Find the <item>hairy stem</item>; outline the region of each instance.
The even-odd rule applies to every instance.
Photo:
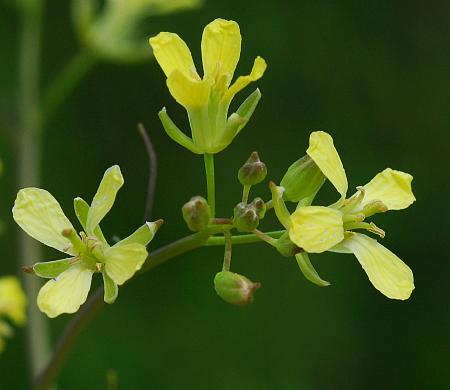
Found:
[[[214,160],[214,155],[206,153],[204,155],[204,160],[206,176],[207,186],[207,193],[208,203],[210,207],[211,218],[215,218],[215,183]]]

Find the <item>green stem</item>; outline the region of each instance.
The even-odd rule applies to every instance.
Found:
[[[214,155],[206,153],[204,155],[204,160],[206,176],[207,186],[207,191],[208,203],[210,207],[211,218],[215,218],[215,184],[214,161]]]
[[[254,243],[263,242],[260,237],[255,234],[246,234],[244,235],[231,236],[232,245],[233,244],[237,245],[242,244],[247,244]],[[205,246],[222,246],[226,243],[224,237],[211,237],[206,241]],[[285,230],[281,230],[279,231],[275,231],[264,233],[268,236],[273,238],[277,238],[281,237],[281,235],[285,233]]]
[[[232,249],[232,245],[231,234],[229,231],[225,231],[224,234],[225,245],[224,258],[222,271],[229,271],[230,269],[231,261]]]
[[[251,187],[250,185],[244,185],[243,187],[242,202],[245,204],[247,204],[249,196],[249,194]]]
[[[22,9],[22,25],[19,50],[19,70],[18,107],[19,125],[17,141],[17,171],[19,188],[40,185],[41,162],[40,127],[38,123],[39,100],[41,37],[44,4],[44,0],[35,0],[24,5]],[[40,371],[45,364],[50,352],[49,323],[35,305],[31,304],[27,308],[27,346],[29,358],[31,377]],[[42,258],[40,244],[22,232],[19,235],[18,261],[21,265],[25,265],[29,262]],[[28,297],[36,297],[41,284],[37,278],[24,277],[24,284],[25,292]]]
[[[55,347],[52,355],[47,364],[36,378],[33,388],[37,390],[45,390],[49,388],[57,376],[76,340],[82,330],[88,322],[98,311],[102,307],[103,287],[100,287],[89,297],[87,301],[66,326],[60,338]],[[220,227],[211,227],[204,231],[193,234],[185,237],[156,250],[150,253],[148,259],[140,272],[140,274],[157,267],[169,260],[182,254],[204,245],[211,235],[221,232]]]
[[[44,94],[41,107],[41,114],[39,119],[41,127],[44,127],[60,107],[63,102],[71,93],[83,78],[92,68],[96,63],[98,59],[91,51],[84,49],[75,55],[64,68],[56,77]]]

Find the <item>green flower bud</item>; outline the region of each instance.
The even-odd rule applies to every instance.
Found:
[[[241,202],[235,206],[234,211],[234,217],[233,221],[234,225],[239,232],[252,232],[257,228],[259,224],[259,220],[258,213],[255,208],[250,205],[246,205],[245,203]]]
[[[250,156],[246,162],[239,170],[238,174],[238,178],[241,184],[246,186],[255,185],[259,183],[264,180],[267,174],[267,170],[266,165],[262,162],[261,162],[258,154],[255,150]]]
[[[182,208],[183,219],[184,219],[189,229],[193,231],[199,231],[203,230],[208,226],[210,218],[210,208],[207,202],[202,196],[196,196],[191,198],[189,202],[185,203]]]
[[[266,205],[264,201],[260,198],[258,197],[256,198],[248,205],[256,211],[257,215],[260,220],[264,218],[266,211]]]
[[[255,283],[244,276],[228,271],[224,271],[217,273],[214,279],[215,292],[225,301],[231,304],[242,306],[253,303],[254,299],[254,294],[257,289],[261,287],[261,283]]]
[[[280,184],[285,190],[283,199],[294,202],[298,202],[304,199],[313,197],[325,182],[326,178],[313,160],[307,155],[299,159],[290,166],[286,172]]]

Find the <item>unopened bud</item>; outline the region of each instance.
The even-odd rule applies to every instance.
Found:
[[[254,294],[257,289],[261,287],[261,283],[254,283],[246,277],[229,271],[224,271],[217,273],[214,279],[215,292],[225,301],[231,304],[242,306],[253,303],[254,299]]]
[[[259,183],[264,180],[267,174],[267,170],[266,165],[262,162],[261,162],[258,154],[255,150],[250,156],[244,165],[239,169],[238,176],[239,181],[243,185],[255,185]]]
[[[208,226],[210,218],[210,208],[207,202],[202,196],[196,196],[191,198],[189,202],[185,203],[182,208],[183,219],[184,219],[189,229],[193,231],[199,231],[203,230]]]
[[[294,202],[298,202],[303,199],[313,196],[321,187],[325,181],[326,178],[314,161],[307,155],[299,159],[290,166],[286,172],[280,184],[285,190],[283,199]]]
[[[247,205],[242,202],[235,206],[234,211],[234,217],[233,221],[234,225],[239,232],[251,232],[255,230],[259,224],[259,220],[258,213],[251,205]]]
[[[266,205],[264,201],[260,198],[258,197],[254,199],[249,205],[251,207],[255,210],[259,219],[263,219],[265,215],[266,211]]]

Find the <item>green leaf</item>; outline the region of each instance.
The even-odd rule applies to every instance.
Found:
[[[82,199],[81,197],[78,197],[74,199],[74,207],[75,213],[78,219],[84,230],[86,230],[86,225],[88,213],[90,208],[87,202]],[[94,235],[104,243],[107,244],[107,242],[103,234],[99,225],[98,224],[94,230]]]
[[[298,264],[302,272],[306,279],[317,285],[323,287],[331,285],[329,282],[322,279],[320,277],[310,261],[308,254],[306,252],[302,252],[295,256]]]
[[[114,247],[135,243],[140,244],[146,246],[154,237],[159,227],[162,223],[162,220],[155,222],[147,222],[135,231],[134,233],[115,244]]]
[[[122,186],[124,181],[119,165],[114,165],[106,170],[89,209],[86,224],[86,231],[88,235],[94,234],[94,230],[107,213],[108,213],[114,204],[117,193]]]
[[[102,273],[104,285],[104,301],[109,304],[113,304],[116,299],[118,295],[118,287],[116,283],[112,280],[106,272],[104,269]]]
[[[55,278],[70,267],[73,260],[73,258],[67,258],[59,260],[46,262],[39,262],[33,265],[33,269],[37,276],[48,278]]]

